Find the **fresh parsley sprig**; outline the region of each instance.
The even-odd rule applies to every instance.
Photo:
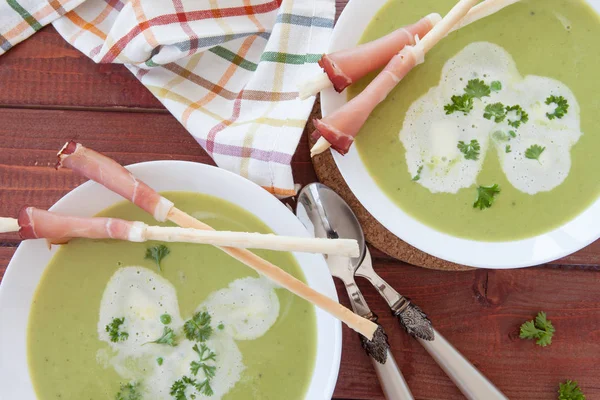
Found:
[[[129,335],[127,332],[120,330],[125,321],[125,317],[120,318],[113,318],[110,324],[106,325],[105,330],[109,335],[111,342],[115,343],[120,341],[124,341],[128,339]]]
[[[207,361],[216,361],[216,354],[211,350],[202,342],[200,349],[196,343],[193,347],[193,350],[198,354],[200,361],[193,361],[190,365],[190,370],[193,375],[197,375],[199,370],[202,369],[207,379],[212,379],[215,375],[216,367],[211,365],[206,364]]]
[[[200,342],[204,342],[209,338],[213,331],[212,327],[210,326],[211,318],[210,314],[206,311],[195,313],[192,318],[185,322],[183,329],[185,335],[188,340]]]
[[[478,160],[480,153],[480,145],[478,140],[473,139],[467,144],[463,141],[459,141],[457,147],[464,155],[465,159],[470,160]]]
[[[477,189],[477,198],[473,205],[474,208],[478,208],[481,210],[491,207],[495,200],[495,196],[500,193],[500,189],[498,183],[490,186],[479,186]]]
[[[551,95],[546,99],[545,104],[548,105],[555,104],[556,107],[553,113],[545,113],[548,119],[552,120],[556,118],[560,119],[564,117],[567,113],[569,108],[569,105],[566,99],[562,96],[557,96]]]
[[[534,320],[528,321],[522,324],[520,328],[520,338],[531,340],[536,339],[536,344],[542,347],[550,345],[552,341],[552,339],[555,329],[552,324],[547,318],[545,312],[539,312]]]
[[[173,347],[177,345],[177,338],[175,332],[170,328],[165,326],[163,330],[163,333],[161,337],[154,341],[148,343],[160,344],[164,344]]]
[[[515,112],[517,117],[517,119],[513,120],[509,118],[508,120],[508,124],[516,129],[517,128],[519,128],[521,124],[524,124],[528,122],[529,118],[528,119],[528,114],[524,111],[520,105],[516,105],[512,106],[506,107],[506,115],[510,112]]]
[[[187,376],[183,376],[182,378],[174,382],[171,387],[170,391],[170,395],[176,400],[188,400],[185,392],[188,386],[192,386],[196,389],[198,393],[201,393],[207,396],[212,396],[214,393],[207,379],[201,382]],[[191,397],[195,399],[195,396]]]
[[[576,381],[567,380],[566,382],[560,383],[559,388],[559,392],[558,390],[559,395],[558,400],[585,400],[586,398],[578,385]]]
[[[154,261],[158,267],[159,271],[162,271],[161,265],[161,261],[170,253],[170,248],[162,244],[155,246],[146,249],[145,259],[150,259]]]
[[[478,79],[474,79],[469,81],[465,89],[465,94],[469,95],[472,98],[476,98],[480,99],[484,97],[489,97],[491,93],[491,88],[482,80]]]
[[[466,116],[473,108],[473,97],[467,94],[461,95],[462,96],[456,95],[452,96],[451,99],[452,103],[444,106],[444,111],[445,109],[447,115],[451,114],[455,112],[463,112]]]
[[[540,160],[539,159],[541,155],[545,150],[547,148],[535,144],[526,149],[525,153],[525,157],[529,159],[536,160],[541,164]]]
[[[139,390],[140,385],[139,382],[132,382],[134,383],[122,384],[121,383],[119,392],[115,395],[115,400],[142,400],[142,396]]]
[[[492,120],[497,123],[501,123],[506,117],[506,112],[505,107],[502,103],[498,102],[497,103],[489,104],[485,107],[484,113],[483,115],[485,119]]]

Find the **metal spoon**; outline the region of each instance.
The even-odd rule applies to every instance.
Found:
[[[350,223],[352,219],[348,217],[347,210],[343,208],[337,209],[324,209],[323,204],[328,200],[322,198],[317,186],[309,185],[300,192],[298,199],[296,213],[298,217],[310,233],[314,234],[315,237],[338,238],[337,232],[346,232],[356,228]],[[385,348],[378,346],[373,346],[373,342],[361,336],[361,343],[371,358],[385,396],[389,400],[413,400],[414,398],[391,353],[382,326],[378,329],[384,338]],[[362,252],[361,257],[353,258],[334,256],[327,256],[326,260],[332,276],[339,278],[345,285],[352,307],[355,313],[376,323],[377,317],[369,308],[354,279],[355,272],[363,258],[364,246]],[[335,218],[331,218],[332,224],[328,217],[335,213]],[[329,193],[323,193],[323,196],[328,197]]]
[[[360,247],[362,259],[355,271],[356,275],[366,278],[377,290],[387,302],[393,314],[398,317],[399,321],[409,334],[417,339],[451,379],[465,396],[468,400],[508,400],[503,394],[441,335],[432,326],[428,318],[419,308],[397,292],[378,275],[374,271],[370,255],[366,245],[362,229],[358,220],[346,202],[336,193],[325,185],[315,183],[307,186],[301,192],[298,202],[318,203],[320,222],[312,217],[314,227],[321,226],[321,231],[335,225],[338,237],[357,239]],[[302,196],[303,193],[310,193],[312,196]]]

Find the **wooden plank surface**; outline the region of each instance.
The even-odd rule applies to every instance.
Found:
[[[411,298],[429,314],[440,332],[462,352],[512,399],[555,399],[558,382],[573,378],[580,383],[589,399],[600,398],[600,383],[596,366],[600,351],[600,241],[579,252],[547,266],[520,270],[498,271],[479,270],[455,273],[426,270],[400,263],[373,248],[374,264],[379,273],[403,294]],[[181,126],[122,65],[97,65],[64,42],[49,26],[0,58],[0,215],[14,215],[23,204],[48,207],[63,195],[81,183],[82,179],[68,172],[53,170],[56,150],[68,139],[77,139],[125,164],[158,159],[177,159],[208,163],[212,161]],[[386,305],[373,289],[359,281],[368,302],[378,314],[389,335],[394,355],[417,399],[459,399],[464,398],[417,342],[409,338],[386,310]],[[343,356],[335,399],[383,399],[382,394],[369,361],[361,349],[356,335],[344,328]],[[541,348],[528,341],[518,339],[518,326],[541,310],[545,310],[557,329],[553,344],[547,348]],[[307,141],[303,138],[293,162],[296,182],[306,184],[316,179],[309,159]],[[14,235],[0,235],[0,280],[19,242]],[[344,304],[348,302],[340,284],[337,288]],[[338,0],[338,12],[346,2]]]

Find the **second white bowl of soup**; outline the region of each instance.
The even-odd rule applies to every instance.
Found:
[[[593,37],[600,37],[600,0],[527,0],[511,5],[498,13],[451,34],[426,55],[425,63],[415,68],[373,112],[346,157],[334,152],[335,161],[352,191],[372,215],[395,235],[423,251],[447,260],[476,267],[509,268],[541,264],[577,251],[600,237],[600,228],[592,222],[600,219],[600,180],[595,175],[600,169],[600,158],[594,156],[600,146],[600,131],[595,120],[600,107],[596,95],[600,90],[600,82],[595,77],[600,55]],[[444,15],[456,2],[452,0],[386,1],[359,1],[352,1],[342,14],[334,32],[331,51],[370,41],[433,12]],[[372,74],[340,94],[328,90],[322,94],[322,112],[327,115],[364,89],[376,74]]]

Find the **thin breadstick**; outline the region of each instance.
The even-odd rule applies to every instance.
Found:
[[[17,220],[13,218],[6,218],[0,217],[0,233],[5,233],[14,232],[19,230],[19,225]]]
[[[371,340],[378,326],[374,323],[354,313],[350,310],[337,302],[309,287],[299,280],[278,267],[247,250],[228,247],[221,247],[222,250],[239,261],[251,267],[256,271],[272,280],[293,293],[315,305],[342,321],[351,328]],[[213,230],[213,228],[175,207],[173,207],[169,213],[167,219],[182,227],[209,230]]]
[[[337,239],[303,238],[266,234],[243,232],[209,231],[190,228],[172,227],[146,226],[143,237],[148,240],[171,242],[183,242],[242,248],[262,249],[278,251],[291,251],[335,255],[349,257],[358,257],[360,252],[357,241],[349,239]]]
[[[469,0],[461,0],[440,22],[436,24],[432,30],[426,35],[422,39],[415,47],[415,50],[422,51],[423,56],[436,44],[447,35],[464,27],[496,13],[506,7],[520,1],[521,0],[487,0],[471,8],[463,18],[459,16],[461,11],[468,7]],[[320,137],[310,150],[311,158],[324,152],[331,147],[331,143],[323,137]],[[302,88],[301,91],[306,97],[308,88]],[[450,25],[453,21],[455,25]],[[331,81],[328,86],[332,86]],[[325,85],[322,81],[321,86]]]
[[[471,24],[496,13],[503,9],[520,1],[521,0],[486,0],[473,7],[461,21],[452,28],[449,33],[454,32]]]

